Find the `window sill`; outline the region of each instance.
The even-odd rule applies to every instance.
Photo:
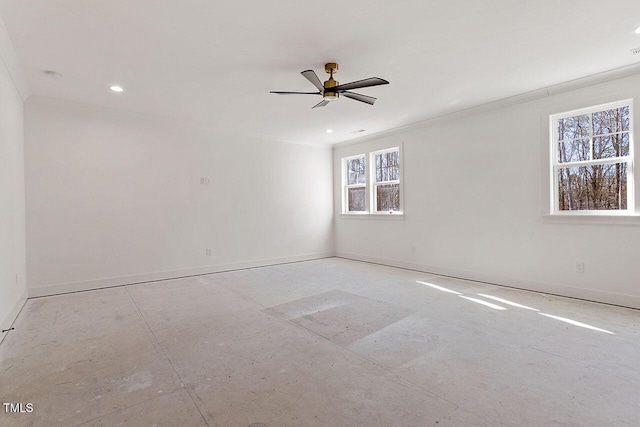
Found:
[[[627,225],[640,226],[640,214],[557,214],[542,214],[542,223],[555,224],[586,225]]]
[[[365,213],[341,213],[338,217],[345,219],[356,219],[379,220],[403,220],[405,216],[404,213],[396,213],[392,214],[384,213],[377,214]]]

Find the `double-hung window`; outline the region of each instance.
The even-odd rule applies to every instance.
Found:
[[[375,175],[373,180],[373,190],[375,213],[391,213],[400,211],[400,166],[399,151],[397,147],[392,149],[371,153],[371,155],[375,169]]]
[[[345,181],[345,201],[344,199],[345,212],[366,212],[366,171],[365,154],[343,159],[346,172]]]
[[[348,157],[342,159],[342,177],[343,187],[342,214],[402,214],[401,181],[401,159],[399,146],[378,151],[375,151]]]
[[[551,129],[552,213],[557,214],[571,214],[634,213],[633,166],[633,123],[632,100],[627,100],[551,116]]]

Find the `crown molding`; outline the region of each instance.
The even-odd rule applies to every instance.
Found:
[[[640,62],[626,66],[594,74],[524,93],[455,111],[398,127],[385,130],[369,135],[340,142],[333,145],[334,150],[382,138],[450,119],[464,117],[474,114],[485,112],[549,97],[599,84],[640,74]]]

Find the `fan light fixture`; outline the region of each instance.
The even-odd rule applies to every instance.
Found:
[[[332,101],[336,101],[342,93],[344,97],[352,99],[371,105],[375,103],[377,98],[353,92],[350,90],[389,84],[389,82],[383,79],[377,77],[373,77],[344,84],[340,85],[338,81],[334,80],[333,76],[338,70],[338,63],[325,63],[325,72],[331,75],[323,84],[313,70],[307,70],[300,72],[307,80],[315,86],[318,92],[297,92],[271,91],[271,93],[282,95],[293,95],[297,94],[312,95],[320,95],[324,99],[311,108],[324,107]]]

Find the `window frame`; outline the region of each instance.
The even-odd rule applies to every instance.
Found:
[[[402,214],[403,212],[402,175],[402,163],[400,147],[398,146],[370,152],[369,155],[369,164],[373,166],[369,170],[371,183],[370,194],[370,199],[372,202],[370,208],[370,213],[376,215],[395,215]],[[376,174],[377,171],[375,165],[377,165],[375,158],[375,156],[388,153],[398,151],[398,180],[382,181],[378,182]],[[395,211],[378,211],[377,208],[378,203],[377,196],[377,187],[383,185],[394,185],[398,184],[399,200],[399,210]]]
[[[345,217],[353,217],[368,218],[381,217],[396,218],[404,216],[403,171],[403,155],[402,144],[392,146],[381,149],[368,150],[363,153],[348,156],[341,158],[341,215]],[[376,182],[375,156],[381,154],[394,151],[398,152],[398,171],[399,180]],[[378,185],[388,185],[391,184],[398,184],[399,198],[399,211],[377,211],[377,196],[376,189]],[[347,161],[364,157],[365,173],[365,184],[348,184],[348,174]],[[365,211],[348,211],[348,192],[350,188],[365,188]]]
[[[634,165],[635,154],[634,139],[634,114],[633,99],[618,100],[584,108],[581,108],[549,115],[549,153],[550,175],[550,215],[557,217],[569,217],[584,216],[588,217],[603,216],[627,216],[636,215]],[[627,156],[603,158],[559,163],[559,141],[557,128],[559,120],[580,115],[591,115],[596,112],[618,108],[629,106],[629,152]],[[559,184],[558,171],[563,168],[610,164],[627,163],[627,208],[611,210],[559,210]],[[593,134],[593,123],[590,123],[591,130],[589,135],[591,151],[593,151],[593,139],[598,136]]]
[[[342,213],[348,215],[361,215],[369,213],[368,175],[368,159],[366,153],[363,153],[347,157],[341,159],[342,167]],[[365,180],[364,184],[349,184],[348,179],[348,171],[347,164],[349,160],[360,159],[361,157],[364,161],[364,172]],[[362,211],[348,211],[349,203],[349,188],[365,188],[365,209]]]

